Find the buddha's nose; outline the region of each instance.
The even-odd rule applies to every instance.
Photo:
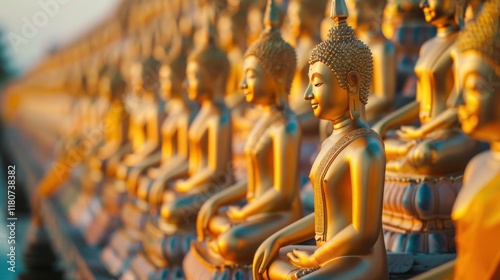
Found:
[[[314,96],[313,93],[312,86],[313,85],[309,84],[304,94],[304,99],[307,100],[312,100]]]
[[[248,88],[247,82],[246,81],[246,77],[243,77],[242,81],[240,83],[240,88],[243,90]]]

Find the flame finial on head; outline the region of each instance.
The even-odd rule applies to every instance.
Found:
[[[266,29],[270,30],[274,30],[279,29],[279,20],[278,11],[276,7],[275,2],[274,0],[268,0],[264,19],[264,24]]]
[[[334,21],[336,25],[346,25],[346,20],[348,17],[348,12],[347,7],[344,0],[332,0],[330,15],[330,18]]]

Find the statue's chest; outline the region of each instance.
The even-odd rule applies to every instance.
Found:
[[[420,81],[427,81],[433,83],[444,80],[452,69],[452,60],[451,53],[455,45],[455,36],[452,38],[438,38],[430,42],[426,46],[427,51],[418,60],[415,67],[415,74]]]
[[[249,136],[245,145],[245,152],[247,156],[254,157],[258,157],[267,154],[271,150],[272,146],[272,136],[273,130],[277,130],[279,125],[278,121],[278,117],[274,116],[266,117],[260,119],[252,130]]]

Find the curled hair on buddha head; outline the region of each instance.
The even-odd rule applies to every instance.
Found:
[[[278,106],[283,107],[287,101],[287,95],[290,91],[296,68],[297,60],[295,50],[291,45],[284,41],[278,28],[279,25],[278,12],[273,0],[268,0],[268,4],[265,17],[265,30],[261,33],[259,37],[247,50],[244,57],[255,56],[266,72],[276,81],[281,88],[276,97]]]
[[[484,5],[482,10],[475,20],[466,25],[465,29],[459,34],[457,41],[457,45],[460,52],[475,51],[481,55],[483,59],[494,71],[497,76],[500,77],[500,0],[488,0]]]
[[[230,63],[226,54],[216,45],[215,34],[216,32],[212,20],[208,19],[208,23],[205,28],[202,40],[203,39],[188,57],[188,62],[197,62],[210,76],[210,80],[217,82],[219,87],[225,88],[229,75],[230,67]],[[224,92],[220,93],[224,95]]]
[[[101,77],[109,80],[109,88],[112,100],[120,100],[122,95],[125,91],[126,86],[126,82],[119,70],[115,67],[107,67],[105,71],[102,73]]]
[[[356,97],[353,102],[361,101],[364,105],[367,103],[370,90],[373,70],[372,55],[369,47],[357,38],[352,27],[346,24],[346,20],[348,15],[346,6],[344,0],[332,0],[331,17],[334,22],[334,26],[329,31],[327,39],[316,46],[311,53],[308,64],[312,65],[317,62],[321,62],[328,67],[336,78],[341,88],[351,91],[350,85],[354,81],[349,77],[353,74],[356,74],[357,90]],[[350,107],[352,113],[351,103],[350,101]],[[357,107],[355,103],[352,107]],[[355,94],[348,93],[353,96]]]

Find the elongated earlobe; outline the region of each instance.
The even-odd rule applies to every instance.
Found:
[[[356,71],[352,71],[347,74],[347,89],[349,97],[349,105],[350,115],[353,120],[359,119],[359,118],[361,114],[361,103],[359,97],[360,74]]]

